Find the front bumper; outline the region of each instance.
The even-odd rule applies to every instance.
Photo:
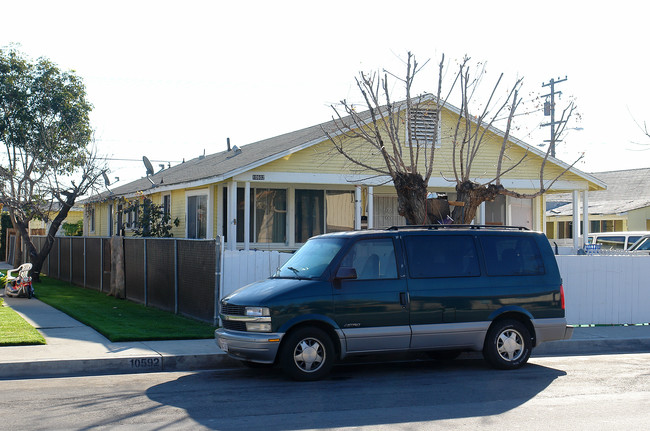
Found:
[[[225,352],[231,357],[242,360],[260,363],[274,363],[280,343],[284,333],[253,333],[228,330],[220,328],[215,331],[215,340],[219,348]]]

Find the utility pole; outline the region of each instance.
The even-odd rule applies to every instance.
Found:
[[[567,120],[555,122],[555,95],[562,95],[561,91],[555,92],[555,84],[563,82],[567,80],[566,75],[565,78],[556,80],[552,79],[547,83],[543,83],[542,87],[550,87],[550,93],[541,97],[550,97],[550,102],[546,101],[544,105],[544,115],[549,116],[550,114],[551,119],[550,123],[542,124],[542,127],[549,126],[551,127],[551,139],[543,142],[550,142],[550,156],[555,158],[555,146],[556,142],[561,142],[556,140],[556,127]]]

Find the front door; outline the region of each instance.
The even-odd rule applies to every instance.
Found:
[[[405,278],[399,276],[393,239],[389,237],[361,240],[354,244],[343,259],[340,267],[355,268],[357,275],[356,279],[335,281],[333,292],[335,319],[345,335],[348,352],[380,351],[408,349],[411,335],[409,320],[408,291]]]

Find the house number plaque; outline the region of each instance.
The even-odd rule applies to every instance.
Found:
[[[252,176],[252,180],[262,181],[265,180],[265,175],[261,174],[253,174]]]

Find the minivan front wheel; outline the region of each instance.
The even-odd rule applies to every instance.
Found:
[[[295,380],[306,381],[311,381],[321,379],[329,373],[333,365],[335,357],[333,344],[329,336],[323,330],[313,327],[303,327],[289,334],[283,342],[280,354],[280,364],[284,372]]]
[[[487,334],[483,351],[483,355],[487,362],[494,367],[500,369],[516,369],[522,367],[528,360],[530,356],[532,348],[532,341],[527,327],[522,323],[516,320],[502,320],[494,323],[489,330]]]

